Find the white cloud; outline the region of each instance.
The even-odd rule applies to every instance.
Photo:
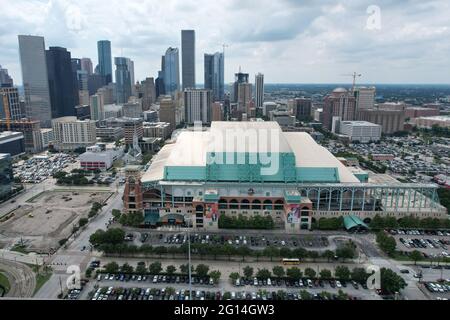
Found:
[[[37,34],[45,36],[47,46],[63,46],[68,48],[74,57],[89,57],[97,63],[96,40],[109,39],[112,43],[114,56],[124,55],[134,60],[136,79],[155,76],[160,66],[160,57],[168,46],[180,47],[180,29],[195,29],[197,41],[197,83],[203,83],[203,53],[222,50],[222,43],[230,45],[226,50],[226,82],[232,81],[234,72],[240,67],[252,75],[263,71],[267,82],[340,82],[347,80],[339,75],[353,71],[363,73],[363,82],[405,82],[428,83],[432,82],[449,83],[450,60],[448,56],[450,49],[450,5],[447,0],[425,1],[412,0],[399,2],[389,0],[369,1],[343,1],[255,0],[224,0],[220,1],[200,0],[76,0],[0,0],[2,11],[2,23],[0,27],[0,64],[9,69],[16,82],[20,83],[20,69],[17,38],[17,34]],[[381,8],[381,30],[371,31],[364,28],[368,17],[366,8],[375,3]]]

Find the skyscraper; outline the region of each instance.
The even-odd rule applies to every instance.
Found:
[[[1,87],[0,85],[0,119],[16,120],[20,120],[23,116],[21,111],[20,104],[18,89],[14,87],[7,87],[5,86]]]
[[[44,38],[43,37],[35,36],[19,35],[18,38],[23,82],[25,94],[25,98],[26,114],[28,118],[39,120],[43,127],[51,127],[51,107],[47,69]]]
[[[75,116],[75,107],[78,103],[78,91],[73,89],[75,88],[72,66],[71,54],[65,48],[59,47],[51,47],[46,52],[47,69],[48,75],[50,97],[52,114],[52,118],[56,118],[66,116]]]
[[[201,121],[203,123],[207,123],[211,121],[211,112],[212,98],[212,94],[211,90],[203,89],[185,89],[184,93],[185,113],[185,119],[186,123],[191,124],[197,121]]]
[[[151,106],[155,101],[156,97],[156,93],[154,80],[153,77],[150,77],[141,82],[142,103],[143,107],[142,105],[144,111],[149,110]]]
[[[175,91],[179,90],[180,86],[179,63],[179,51],[177,48],[173,48],[169,47],[166,52],[164,59],[164,74],[165,94],[174,96]]]
[[[240,72],[239,70],[239,72],[235,74],[235,81],[233,85],[233,97],[232,102],[237,103],[238,101],[238,85],[242,83],[248,83],[249,81],[249,74]]]
[[[256,108],[258,109],[262,109],[263,104],[264,100],[264,75],[260,73],[258,73],[255,77],[255,98]]]
[[[183,90],[187,88],[195,88],[196,83],[195,74],[195,30],[181,30],[182,58],[182,84]]]
[[[336,88],[332,93],[324,98],[323,113],[323,126],[329,130],[333,129],[332,128],[332,123],[333,117],[339,117],[341,121],[352,121],[356,119],[356,102],[355,98],[350,91],[343,88]]]
[[[99,71],[100,75],[101,75],[105,77],[105,83],[106,85],[112,82],[112,63],[111,46],[111,42],[107,40],[102,40],[97,42],[98,50]]]
[[[0,64],[0,87],[13,87],[13,79],[9,76],[8,71],[7,69],[3,69]]]
[[[90,58],[82,58],[81,61],[81,68],[82,70],[87,72],[88,75],[92,75],[93,73],[93,66],[92,62]]]
[[[155,82],[156,99],[160,96],[165,94],[164,74],[165,64],[165,56],[162,56],[161,59],[161,69],[162,70],[158,71],[158,76]]]
[[[224,57],[223,53],[216,52],[215,54],[204,54],[204,83],[205,89],[209,89],[213,91],[213,101],[224,101]]]
[[[356,100],[356,107],[358,111],[364,109],[370,109],[374,107],[375,99],[375,91],[376,91],[375,87],[359,87],[355,88],[354,93]]]
[[[172,132],[176,127],[176,108],[173,100],[169,97],[165,97],[161,99],[159,113],[159,120],[162,122],[166,122],[170,124],[170,132]]]
[[[123,57],[115,57],[115,61],[116,69],[115,73],[116,85],[116,103],[121,104],[126,103],[131,95],[131,77],[129,69],[130,63],[130,59]]]

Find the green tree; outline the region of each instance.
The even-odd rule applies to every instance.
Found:
[[[395,253],[396,247],[396,241],[394,237],[387,235],[385,232],[381,231],[377,233],[376,240],[376,241],[382,251],[391,256]]]
[[[236,280],[240,278],[240,277],[239,273],[235,272],[231,272],[233,273],[230,273],[229,277],[232,283],[234,284],[236,281]]]
[[[300,293],[301,300],[311,300],[312,298],[311,294],[309,292],[305,290],[301,290]]]
[[[365,283],[367,280],[368,276],[369,276],[364,268],[357,268],[359,267],[352,269],[351,276],[352,280],[353,280],[360,283]]]
[[[313,269],[308,267],[308,268],[305,269],[304,273],[306,277],[313,279],[316,277],[316,271]]]
[[[336,253],[330,250],[326,250],[322,255],[322,257],[323,257],[327,259],[327,262],[330,262],[333,258],[334,260],[335,254]]]
[[[421,252],[417,250],[415,250],[411,252],[409,256],[411,260],[413,260],[415,265],[417,265],[417,262],[423,260],[424,258]]]
[[[144,274],[147,273],[147,269],[145,263],[146,262],[138,262],[136,269],[136,273],[140,274]]]
[[[348,267],[346,266],[337,266],[335,269],[335,276],[336,278],[344,281],[348,281],[350,279],[351,273]]]
[[[264,269],[258,269],[257,274],[256,272],[256,277],[262,279],[266,279],[271,277],[271,273],[268,269],[262,268]]]
[[[120,272],[127,273],[133,273],[133,267],[127,263],[126,263],[122,265],[120,269],[122,271]]]
[[[105,268],[105,272],[110,273],[117,273],[119,270],[119,265],[115,262],[111,262],[107,264],[106,264],[104,268]]]
[[[318,257],[319,258],[320,255],[319,254],[317,251],[309,251],[308,256],[310,258],[313,260],[314,263]]]
[[[332,278],[332,274],[330,270],[326,269],[322,269],[319,274],[321,279],[330,279]]]
[[[161,263],[159,262],[154,262],[150,264],[149,269],[150,274],[156,275],[161,273],[162,269]]]
[[[112,216],[117,220],[119,219],[121,215],[121,211],[117,209],[113,209],[112,212]]]
[[[176,267],[172,265],[168,265],[166,268],[166,273],[170,275],[174,274],[176,271]]]
[[[195,270],[197,275],[201,277],[206,277],[209,271],[209,266],[208,266],[204,264],[198,264]]]
[[[288,268],[286,272],[287,277],[291,278],[292,279],[297,280],[301,279],[302,275],[302,273],[300,269],[296,267],[290,267],[292,268]]]
[[[221,276],[221,272],[217,270],[216,270],[209,272],[209,277],[214,280],[212,281],[216,284],[218,283]]]
[[[88,223],[88,219],[86,218],[81,218],[78,223],[79,225],[79,227],[83,227],[84,226]]]
[[[183,264],[181,265],[180,266],[180,270],[182,274],[186,274],[186,276],[189,272],[189,265],[187,264]],[[192,264],[191,266],[191,272],[195,271],[194,270],[194,266]]]
[[[243,268],[243,272],[245,277],[247,278],[251,278],[253,276],[254,270],[252,267],[248,266],[247,266]]]
[[[223,300],[230,300],[231,298],[231,293],[229,292],[225,292],[222,297]]]
[[[285,271],[283,267],[279,266],[274,266],[272,270],[273,274],[277,277],[280,278],[284,277],[285,273]]]
[[[382,291],[391,294],[398,292],[406,287],[407,285],[404,279],[396,273],[390,269],[382,268],[381,269],[381,287]]]

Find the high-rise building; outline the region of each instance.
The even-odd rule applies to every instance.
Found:
[[[96,128],[95,121],[91,120],[79,120],[75,117],[62,117],[60,118],[52,119],[52,125],[55,143],[54,146],[57,151],[68,151],[90,146],[96,143]]]
[[[35,36],[19,35],[19,48],[23,82],[25,94],[25,99],[26,115],[31,119],[35,119],[40,121],[43,127],[49,127],[51,124],[51,107],[47,69],[44,38],[43,37]]]
[[[195,69],[195,30],[181,30],[182,60],[182,86],[183,90],[190,88],[196,88]]]
[[[73,89],[77,87],[75,87],[72,69],[71,54],[65,48],[59,47],[51,47],[46,52],[47,69],[48,75],[50,97],[52,113],[52,118],[57,118],[65,116],[75,116],[75,106],[78,105],[78,91]],[[83,85],[80,80],[80,85]],[[86,88],[87,86],[87,80],[86,82]]]
[[[136,93],[134,89],[135,82],[134,65],[134,61],[133,61],[130,59],[128,59],[128,68],[130,75],[131,93],[131,95],[135,95]]]
[[[185,113],[185,119],[186,123],[191,124],[195,122],[200,121],[203,123],[209,123],[211,120],[212,90],[202,89],[185,89],[184,93]]]
[[[81,68],[82,70],[87,72],[88,75],[92,75],[93,73],[93,66],[92,62],[90,58],[82,58],[81,61]]]
[[[9,76],[8,71],[8,70],[1,67],[1,64],[0,67],[0,87],[13,87],[13,79]]]
[[[98,41],[97,45],[98,49],[98,62],[99,60],[98,69],[100,75],[104,76],[105,81],[105,85],[106,85],[112,82],[112,63],[111,46],[111,42],[107,40],[100,40],[102,41]]]
[[[237,111],[240,112],[249,113],[249,105],[252,100],[252,84],[250,83],[239,83],[237,87]]]
[[[162,122],[166,122],[170,124],[170,131],[172,132],[176,127],[176,110],[174,102],[170,97],[165,97],[161,99],[159,113],[159,120]]]
[[[146,78],[143,82],[141,80],[140,93],[143,96],[139,96],[137,97],[142,98],[142,108],[144,111],[149,110],[151,106],[156,100],[156,93],[154,80],[151,76],[150,78]]]
[[[238,94],[239,90],[238,89],[238,85],[242,83],[249,83],[249,74],[243,73],[239,71],[239,73],[236,73],[235,76],[235,81],[233,85],[233,93],[232,97],[233,97],[232,101],[233,103],[237,103],[238,101]]]
[[[104,77],[98,74],[90,74],[92,75],[88,75],[88,87],[89,95],[92,95],[96,93],[98,89],[99,89],[104,86],[105,81]]]
[[[219,102],[215,102],[212,104],[211,111],[211,122],[216,121],[223,121],[224,117],[223,106],[223,104]]]
[[[312,100],[309,98],[294,98],[296,99],[289,100],[288,103],[288,108],[291,109],[297,120],[302,121],[308,121],[312,119],[311,111],[312,109]]]
[[[91,120],[96,120],[94,121],[103,120],[104,118],[105,111],[104,108],[104,95],[98,92],[97,94],[91,96],[89,106],[90,104],[90,112]]]
[[[257,109],[262,109],[263,104],[264,100],[264,75],[260,73],[258,73],[255,77],[255,105]]]
[[[366,109],[370,109],[374,107],[375,100],[375,96],[376,88],[374,87],[359,87],[355,88],[354,93],[356,100],[356,108],[357,110]]]
[[[16,120],[20,120],[23,116],[21,111],[20,104],[18,89],[14,87],[0,87],[0,119]]]
[[[214,54],[204,54],[204,85],[205,89],[210,89],[213,93],[213,101],[224,101],[224,57],[223,53],[217,52]]]
[[[115,73],[116,85],[116,103],[120,104],[128,102],[129,97],[132,95],[131,90],[131,76],[129,68],[130,66],[130,59],[123,57],[115,57],[115,61],[116,69]]]
[[[323,113],[323,126],[329,130],[331,130],[333,117],[340,117],[341,121],[351,121],[356,120],[356,100],[352,93],[343,88],[336,88],[332,93],[324,98]]]
[[[177,48],[168,48],[165,54],[164,61],[164,74],[165,94],[169,95],[174,96],[175,92],[180,89],[179,61],[179,52]]]

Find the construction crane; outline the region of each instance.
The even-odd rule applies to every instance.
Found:
[[[351,73],[353,74],[344,74],[341,76],[349,76],[353,77],[352,90],[353,93],[355,88],[356,83],[356,79],[357,77],[361,77],[362,75],[363,74],[359,74],[355,72]]]

